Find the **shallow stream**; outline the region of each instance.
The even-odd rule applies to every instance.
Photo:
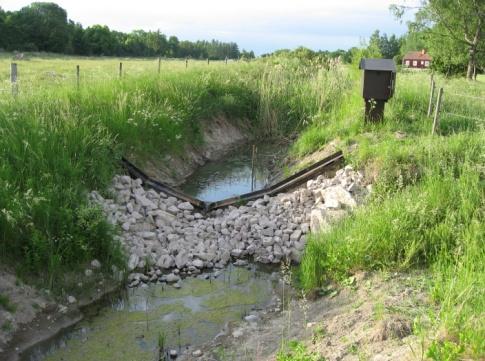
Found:
[[[71,361],[95,360],[100,361],[152,361],[157,359],[159,348],[159,338],[163,337],[165,350],[174,349],[180,352],[189,346],[199,346],[213,339],[227,328],[229,323],[240,321],[253,310],[264,309],[271,301],[278,279],[275,275],[254,265],[243,267],[230,266],[223,270],[201,275],[195,278],[187,278],[180,282],[182,287],[178,289],[170,285],[156,283],[130,289],[107,306],[97,310],[95,314],[89,315],[72,330],[55,341],[47,348],[35,350],[26,360]]]
[[[161,283],[153,283],[127,290],[103,307],[93,308],[91,314],[69,331],[45,347],[35,349],[25,360],[34,361],[83,361],[87,360],[106,361],[149,361],[158,360],[159,344],[163,341],[165,350],[174,349],[181,353],[188,346],[200,346],[213,339],[233,322],[239,322],[252,311],[265,308],[271,301],[278,282],[278,276],[258,266],[237,267],[230,265],[225,269],[182,280],[180,289]],[[284,154],[286,148],[273,144],[258,144],[253,168],[252,163],[253,145],[248,145],[237,148],[219,161],[210,162],[197,170],[180,188],[185,192],[205,201],[215,201],[263,188],[273,176],[272,170],[275,164]],[[252,183],[252,172],[255,178]]]
[[[282,159],[286,151],[286,147],[274,143],[260,144],[255,145],[254,167],[252,166],[253,162],[253,145],[244,145],[234,149],[220,160],[209,162],[195,171],[180,187],[181,190],[190,195],[207,202],[217,201],[264,188],[271,181],[274,176],[275,163]],[[252,186],[252,173],[254,181]]]

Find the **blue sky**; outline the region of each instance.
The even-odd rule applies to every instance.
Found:
[[[233,2],[226,0],[179,0],[175,1],[157,0],[118,1],[114,0],[52,0],[68,11],[68,17],[87,26],[95,24],[105,24],[114,30],[129,31],[134,29],[155,30],[160,29],[164,34],[175,35],[184,40],[213,39],[237,42],[241,48],[252,50],[259,54],[282,48],[294,48],[301,45],[317,50],[321,49],[332,50],[357,46],[376,29],[389,34],[402,35],[406,30],[406,26],[395,20],[389,11],[389,5],[396,1],[382,0],[247,0]],[[16,10],[27,5],[32,1],[12,0],[2,0],[0,6],[7,10]],[[408,0],[406,4],[411,5],[419,0]]]

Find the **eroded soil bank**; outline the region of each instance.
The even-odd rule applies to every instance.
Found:
[[[426,277],[424,273],[395,274],[383,273],[358,273],[348,279],[346,287],[327,286],[316,294],[305,297],[288,291],[282,311],[275,313],[273,308],[261,313],[257,319],[246,321],[228,330],[225,337],[213,341],[202,350],[203,356],[197,360],[235,360],[252,361],[275,360],[277,353],[281,350],[287,350],[290,342],[296,340],[307,349],[304,360],[349,361],[370,360],[368,361],[422,360],[427,346],[421,338],[413,334],[414,321],[425,316],[425,311],[431,305],[426,293]],[[182,360],[194,360],[193,354],[185,354]]]

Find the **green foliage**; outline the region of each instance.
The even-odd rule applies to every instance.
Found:
[[[326,361],[325,357],[319,355],[315,352],[308,351],[306,346],[299,342],[295,341],[290,341],[288,346],[288,350],[278,352],[276,359],[278,361]]]
[[[8,296],[0,294],[0,307],[1,307],[5,310],[12,313],[15,312],[16,308],[16,306],[10,302],[10,300],[8,297]]]
[[[222,60],[226,58],[237,59],[241,54],[236,43],[232,42],[208,41],[181,41],[175,36],[168,37],[158,31],[133,30],[130,34],[111,30],[105,25],[93,25],[84,30],[81,24],[68,20],[66,11],[55,3],[35,2],[19,10],[5,13],[0,7],[0,47],[11,51],[15,50],[26,51],[38,51],[84,55],[127,56],[145,56],[190,57],[198,59],[217,59]]]
[[[453,342],[446,341],[442,343],[434,341],[429,348],[427,353],[427,357],[428,357],[435,361],[455,361],[460,359],[460,356],[464,351],[463,345],[459,345]]]
[[[485,66],[484,59],[484,51],[485,37],[483,33],[483,20],[485,12],[485,2],[473,0],[460,1],[459,6],[449,0],[430,0],[423,3],[423,7],[415,14],[415,20],[409,23],[410,31],[424,35],[425,44],[433,58],[432,65],[436,70],[449,75],[466,73],[468,78],[472,79],[475,66],[481,67]],[[397,17],[402,17],[404,10],[394,5],[393,10]]]

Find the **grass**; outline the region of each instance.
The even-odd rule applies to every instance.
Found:
[[[485,274],[483,270],[485,259],[485,197],[484,176],[485,134],[484,130],[485,106],[470,97],[483,97],[485,90],[482,80],[476,83],[438,78],[438,82],[445,90],[442,119],[440,136],[430,137],[431,119],[426,117],[428,90],[427,77],[422,73],[398,76],[397,95],[386,105],[386,121],[382,124],[364,124],[359,116],[363,106],[348,106],[329,113],[322,120],[339,126],[322,127],[314,126],[303,132],[293,149],[294,154],[302,155],[320,148],[330,139],[338,138],[343,145],[356,144],[353,151],[346,154],[348,161],[366,172],[366,177],[375,183],[371,201],[327,233],[313,235],[307,245],[300,270],[300,279],[303,286],[308,289],[319,287],[329,280],[343,281],[356,270],[386,270],[391,271],[427,268],[431,270],[431,295],[439,309],[433,320],[436,336],[432,338],[427,356],[435,360],[451,360],[462,358],[479,359],[485,355],[485,324],[483,316],[485,308]],[[349,105],[358,100],[358,86],[347,95]],[[404,139],[396,136],[396,132],[404,133]]]
[[[123,59],[124,71],[122,79],[117,78],[118,58],[56,58],[49,55],[33,56],[29,54],[26,60],[18,61],[19,76],[18,95],[14,98],[10,93],[8,79],[10,57],[4,54],[0,60],[0,79],[6,91],[0,95],[0,158],[4,160],[0,165],[0,258],[14,266],[23,274],[40,273],[50,288],[55,288],[56,280],[65,270],[79,267],[94,258],[99,259],[108,270],[111,263],[123,265],[123,255],[113,236],[117,231],[105,222],[101,211],[87,202],[87,193],[94,189],[105,191],[115,173],[119,172],[118,161],[122,154],[142,165],[149,161],[155,164],[171,154],[183,152],[186,144],[202,143],[201,124],[221,114],[244,127],[255,130],[255,136],[276,136],[288,133],[302,126],[301,120],[322,109],[334,98],[338,88],[325,90],[320,81],[339,83],[325,69],[300,66],[292,60],[247,63],[242,62],[225,65],[221,63],[190,62],[187,69],[176,61],[163,61],[161,74],[156,73],[157,59]],[[76,64],[81,64],[82,74],[81,85],[78,90],[73,74]],[[305,101],[307,92],[311,94],[312,102]],[[324,89],[326,96],[319,95]]]
[[[16,307],[14,304],[13,305],[8,297],[8,296],[0,294],[0,307],[9,312],[13,313],[16,311]]]
[[[191,61],[187,70],[183,61],[163,61],[160,76],[156,59],[124,59],[123,79],[117,77],[119,58],[60,58],[28,56],[28,60],[19,61],[19,96],[12,98],[8,81],[9,54],[0,59],[0,117],[0,199],[0,258],[25,271],[42,274],[52,287],[63,270],[77,267],[95,257],[105,265],[123,263],[123,255],[113,237],[116,231],[107,225],[101,212],[86,201],[87,192],[94,189],[105,191],[113,175],[118,171],[117,159],[124,153],[141,164],[147,160],[160,161],[165,155],[183,151],[185,144],[201,142],[200,124],[221,113],[255,131],[253,135],[263,137],[284,136],[301,131],[290,152],[297,158],[320,149],[334,139],[343,147],[347,161],[366,172],[366,178],[374,184],[373,196],[368,204],[325,234],[313,235],[308,243],[300,270],[301,284],[308,289],[319,287],[329,279],[344,282],[352,272],[361,269],[393,271],[427,267],[432,275],[431,294],[440,310],[433,321],[437,336],[430,344],[429,355],[436,360],[457,357],[480,359],[484,354],[484,261],[484,141],[485,97],[484,79],[473,82],[436,76],[438,87],[444,87],[444,103],[439,136],[430,136],[432,120],[426,116],[429,92],[429,73],[398,73],[396,94],[386,105],[385,121],[377,124],[364,123],[359,70],[330,62],[312,63],[302,59],[278,57],[248,63],[240,62],[226,65]],[[75,64],[81,64],[81,88],[76,89]]]

